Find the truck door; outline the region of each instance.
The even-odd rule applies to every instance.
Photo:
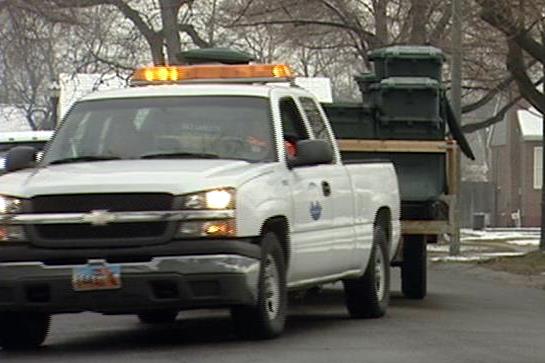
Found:
[[[319,166],[298,167],[291,170],[288,174],[288,182],[292,193],[293,217],[291,229],[292,264],[290,264],[289,281],[297,281],[310,280],[329,275],[333,273],[330,254],[334,237],[334,214],[332,198],[323,191],[324,175],[328,166],[318,165]],[[310,135],[294,99],[288,95],[279,99],[279,111],[282,122],[283,136],[286,144],[294,144],[298,141],[308,139]]]
[[[339,156],[337,153],[335,162],[329,165],[320,166],[323,172],[321,184],[324,189],[323,192],[328,194],[328,198],[332,206],[334,212],[333,231],[332,237],[329,241],[330,245],[330,268],[335,273],[340,273],[345,272],[350,269],[356,269],[361,266],[361,262],[354,258],[360,254],[356,253],[355,228],[354,192],[351,186],[351,181],[347,169],[343,166]],[[333,150],[337,150],[332,132],[318,105],[316,103],[314,99],[307,97],[300,97],[298,100],[303,108],[304,114],[315,139],[321,139],[327,141]]]

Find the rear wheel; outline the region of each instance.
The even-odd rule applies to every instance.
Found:
[[[257,304],[254,306],[236,306],[231,309],[231,314],[237,334],[243,338],[264,339],[273,338],[281,334],[284,328],[286,316],[287,305],[286,272],[285,264],[281,247],[277,236],[273,233],[269,232],[262,237],[261,244],[262,253],[258,284],[258,291]]]
[[[405,297],[412,299],[423,299],[427,293],[427,262],[426,239],[426,235],[404,235],[403,252],[403,262],[401,268],[401,282],[402,292]]]
[[[178,314],[178,311],[168,310],[161,310],[157,311],[152,311],[144,312],[137,314],[138,317],[141,323],[153,325],[158,324],[166,324],[171,323],[175,321]]]
[[[6,350],[31,349],[39,347],[45,340],[49,331],[51,318],[49,314],[44,313],[24,312],[4,312],[0,314],[0,347]]]
[[[357,279],[351,280],[344,280],[345,300],[347,309],[351,317],[356,318],[378,318],[383,316],[386,312],[390,296],[390,268],[386,234],[383,226],[377,225],[375,228],[373,245],[369,262],[365,272],[363,276]]]

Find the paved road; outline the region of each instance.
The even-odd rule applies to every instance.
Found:
[[[0,353],[0,362],[132,362],[238,362],[310,362],[314,363],[393,362],[411,363],[452,362],[494,362],[545,363],[545,291],[515,286],[496,279],[493,274],[465,265],[435,264],[431,267],[430,296],[424,301],[408,301],[395,292],[387,317],[379,320],[349,320],[343,307],[341,290],[329,289],[303,303],[293,303],[290,309],[290,318],[285,334],[277,340],[252,342],[239,341],[233,335],[228,317],[223,311],[181,313],[176,324],[162,327],[143,327],[131,316],[109,317],[92,314],[56,316],[46,347],[36,352]],[[393,288],[399,291],[399,282],[395,279]]]

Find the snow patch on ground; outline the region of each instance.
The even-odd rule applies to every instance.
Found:
[[[540,239],[533,239],[531,240],[515,240],[507,241],[508,244],[520,246],[539,246],[540,241],[538,240]]]
[[[485,253],[477,255],[461,256],[446,256],[434,257],[430,259],[433,262],[466,262],[483,261],[488,260],[499,257],[513,257],[522,256],[526,253],[518,252],[498,252],[494,253]]]
[[[448,245],[431,244],[427,245],[427,252],[447,253],[451,250],[449,245]],[[489,251],[491,247],[483,246],[466,246],[462,245],[460,250],[462,251],[460,252],[478,252]]]
[[[501,241],[519,239],[540,239],[540,232],[531,230],[532,231],[487,231],[461,230],[461,236],[462,240],[494,240]]]
[[[504,242],[512,245],[521,246],[538,246],[540,238],[540,229],[531,228],[527,229],[493,229],[479,230],[461,229],[461,242],[478,242],[482,241],[491,242]]]

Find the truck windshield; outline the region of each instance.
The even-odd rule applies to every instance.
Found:
[[[186,96],[182,97],[158,97],[98,100],[77,103],[68,114],[43,159],[43,165],[87,161],[99,161],[119,159],[208,158],[245,160],[251,162],[274,161],[276,157],[273,140],[272,121],[270,114],[269,102],[266,98],[237,96]]]

